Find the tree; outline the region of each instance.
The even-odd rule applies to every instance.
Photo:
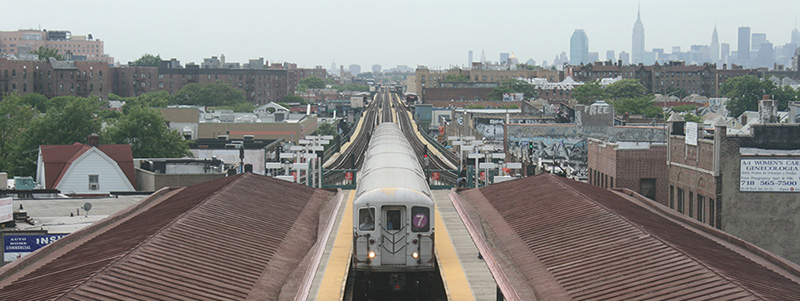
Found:
[[[444,82],[468,82],[470,81],[469,77],[465,76],[461,74],[456,75],[454,74],[449,74],[447,75],[446,75],[443,81]]]
[[[19,97],[22,102],[34,108],[40,112],[44,113],[47,109],[47,104],[48,98],[43,95],[36,93],[29,93]]]
[[[776,87],[770,80],[763,80],[751,75],[731,78],[720,86],[720,93],[729,99],[726,106],[731,116],[737,117],[746,111],[758,111],[758,103],[763,97],[763,95],[768,95],[777,102],[778,110],[787,110],[789,101],[797,101],[800,96],[795,90],[788,86],[780,87]]]
[[[34,108],[27,104],[18,95],[7,95],[0,103],[0,117],[3,121],[0,124],[0,169],[9,173],[12,177],[17,174],[17,170],[19,158],[18,146],[24,136],[22,134],[27,127],[29,127],[31,121],[34,117],[36,112]]]
[[[505,93],[523,93],[525,98],[530,98],[535,96],[535,86],[523,80],[515,79],[509,79],[501,82],[499,86],[493,89],[486,95],[489,100],[502,100]]]
[[[194,83],[186,85],[173,96],[173,100],[175,104],[188,105],[213,106],[233,106],[239,103],[247,102],[243,92],[221,81],[218,81],[210,84]]]
[[[132,97],[125,99],[124,98],[125,104],[122,109],[125,114],[131,107],[138,106],[153,108],[160,108],[167,107],[169,104],[174,102],[172,95],[165,91],[157,91],[143,94],[137,97]]]
[[[610,85],[605,88],[605,94],[612,100],[622,99],[624,98],[633,99],[642,97],[647,95],[647,89],[638,81],[634,79],[624,79],[616,82]]]
[[[106,128],[101,137],[101,141],[106,144],[130,144],[133,152],[133,156],[139,158],[174,158],[188,156],[192,156],[188,149],[188,141],[183,140],[180,133],[171,130],[166,126],[166,121],[159,111],[142,106],[133,106],[121,117],[114,123]]]
[[[604,100],[607,98],[605,93],[600,85],[598,81],[592,81],[579,86],[575,87],[573,91],[573,95],[577,101],[581,104],[590,104],[598,100]]]
[[[302,90],[309,89],[322,89],[326,87],[326,84],[324,80],[318,77],[314,76],[311,76],[301,79],[299,83],[299,87],[304,87],[303,88]],[[299,88],[297,89],[300,90]]]
[[[614,107],[616,114],[622,114],[626,113],[633,114],[641,114],[648,118],[658,117],[662,112],[661,108],[654,106],[654,101],[649,96],[642,96],[637,98],[623,98],[610,101],[610,104]]]
[[[35,169],[38,147],[42,145],[68,145],[77,142],[86,143],[88,135],[101,132],[101,121],[97,118],[100,107],[100,103],[93,99],[70,96],[51,99],[51,103],[57,103],[58,105],[48,105],[47,113],[33,119],[29,126],[22,135],[19,145],[20,158],[16,163],[23,167],[22,174],[33,174]]]
[[[685,89],[671,86],[666,88],[659,91],[657,92],[660,94],[667,96],[673,96],[673,95],[679,98],[683,98],[687,96],[688,96],[688,94]]]
[[[63,58],[59,53],[57,49],[52,48],[48,48],[44,46],[40,46],[37,50],[31,52],[31,54],[34,54],[38,56],[40,60],[46,60],[51,57],[56,59],[57,60],[63,60]]]
[[[286,103],[297,103],[304,104],[307,102],[302,97],[294,95],[285,95],[281,100],[281,102]]]
[[[133,66],[144,66],[159,67],[160,64],[162,60],[161,61],[160,55],[145,54],[133,62],[132,63]]]
[[[683,105],[672,107],[672,111],[673,110],[677,112],[684,112],[695,111],[697,107],[696,105],[690,105],[686,104],[688,105]]]
[[[685,113],[687,114],[683,114],[682,116],[686,122],[691,122],[702,123],[703,121],[704,120],[700,117],[690,113]]]

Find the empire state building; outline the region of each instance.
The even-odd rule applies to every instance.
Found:
[[[644,52],[644,28],[640,16],[640,9],[637,9],[637,19],[634,25],[632,35],[632,50],[631,52],[632,56],[632,60],[633,64],[642,62],[642,55]]]

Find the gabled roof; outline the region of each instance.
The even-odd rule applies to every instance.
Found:
[[[75,144],[69,145],[41,145],[40,149],[42,156],[42,160],[45,165],[45,177],[46,189],[54,189],[62,179],[73,162],[93,147],[91,146],[76,142]],[[103,152],[117,163],[131,184],[135,187],[135,173],[133,165],[133,159],[131,146],[127,144],[122,144],[118,145],[100,145],[96,148]]]
[[[0,300],[86,300],[90,299],[115,300],[243,300],[285,300],[294,298],[316,255],[313,251],[321,236],[322,229],[332,215],[335,193],[254,174],[246,173],[183,188],[162,189],[152,196],[129,208],[59,240],[0,269]]]
[[[767,251],[686,217],[672,214],[670,210],[643,197],[637,199],[621,193],[547,174],[504,182],[477,189],[459,191],[454,200],[461,216],[496,278],[505,293],[523,300],[544,299],[601,299],[624,300],[689,299],[797,299],[800,294],[800,267]]]

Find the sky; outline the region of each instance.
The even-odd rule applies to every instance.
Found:
[[[569,51],[569,39],[574,29],[584,29],[589,39],[589,52],[598,52],[601,59],[605,59],[607,50],[631,52],[631,37],[638,4],[645,30],[645,49],[662,48],[669,53],[674,45],[687,52],[691,45],[709,44],[716,23],[721,43],[730,43],[732,52],[736,50],[738,26],[750,26],[753,33],[765,33],[769,41],[778,47],[788,43],[800,11],[800,0],[674,0],[666,1],[644,0],[573,0],[551,1],[521,0],[408,0],[404,1],[328,0],[240,0],[218,1],[198,0],[124,1],[74,0],[0,0],[0,31],[28,29],[69,30],[74,35],[92,34],[94,38],[105,41],[105,51],[123,65],[147,53],[160,55],[162,59],[176,58],[183,63],[201,63],[204,58],[224,54],[228,62],[246,63],[248,59],[262,57],[272,63],[292,62],[305,67],[359,64],[366,72],[376,63],[387,69],[399,65],[414,67],[421,65],[436,69],[467,65],[469,50],[473,50],[475,62],[485,50],[487,60],[498,61],[500,52],[514,53],[521,63],[533,58],[539,65],[544,60],[551,64],[557,54]]]

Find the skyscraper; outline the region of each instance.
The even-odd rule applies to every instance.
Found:
[[[571,37],[570,42],[570,55],[569,59],[570,65],[579,65],[582,63],[589,63],[588,52],[588,38],[586,34],[583,29],[576,29]]]
[[[606,60],[614,62],[616,60],[615,51],[613,50],[607,50],[606,55]]]
[[[630,63],[630,56],[627,52],[623,51],[619,53],[619,60],[621,61],[622,65],[629,65]]]
[[[751,52],[756,52],[760,51],[761,47],[761,45],[768,42],[766,35],[767,34],[761,33],[752,33],[751,38]]]
[[[503,65],[507,63],[510,56],[509,57],[509,53],[500,53],[500,59],[499,64]]]
[[[738,27],[738,39],[737,58],[737,62],[742,65],[747,63],[750,58],[750,27]]]
[[[471,69],[473,61],[473,51],[471,50],[469,50],[468,55],[468,63],[466,67],[467,69]]]
[[[631,51],[632,58],[632,62],[635,63],[641,62],[641,56],[644,52],[645,46],[645,37],[644,28],[640,16],[640,7],[637,11],[637,19],[634,25],[632,35],[632,53]]]
[[[720,51],[719,46],[718,35],[716,25],[715,25],[709,50],[710,59],[712,63],[718,63],[720,59]]]
[[[792,30],[791,35],[791,43],[796,45],[799,46],[800,46],[800,31],[796,28]]]
[[[728,43],[722,43],[720,46],[720,61],[723,63],[728,63],[730,60],[730,44]]]

